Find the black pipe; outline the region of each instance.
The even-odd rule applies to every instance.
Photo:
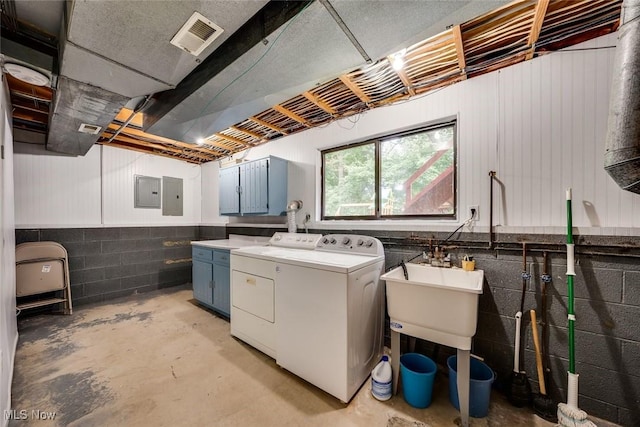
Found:
[[[489,215],[489,249],[493,249],[493,184],[496,173],[495,171],[489,171],[490,181],[490,192]]]

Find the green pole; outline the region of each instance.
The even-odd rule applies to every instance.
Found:
[[[567,189],[567,196],[566,204],[567,208],[567,275],[568,297],[569,346],[569,372],[575,374],[575,323],[574,300],[574,251],[572,229],[572,214],[571,193],[571,189]]]

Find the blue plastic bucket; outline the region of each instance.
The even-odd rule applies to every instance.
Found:
[[[426,356],[416,353],[407,353],[400,357],[403,396],[406,402],[410,405],[417,408],[425,408],[429,406],[431,402],[434,380],[437,369],[435,362]]]
[[[495,374],[491,368],[483,362],[474,358],[470,358],[469,415],[476,418],[481,418],[487,416],[489,408],[491,387],[495,379]],[[459,410],[459,404],[457,382],[457,356],[450,356],[447,360],[449,372],[449,398],[452,405]]]

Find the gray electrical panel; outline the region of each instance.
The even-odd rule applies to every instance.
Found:
[[[183,179],[177,178],[162,176],[162,183],[163,190],[162,201],[162,212],[163,216],[183,216]]]
[[[161,179],[156,177],[152,177],[139,175],[135,175],[134,204],[134,208],[145,208],[160,209],[161,205]]]

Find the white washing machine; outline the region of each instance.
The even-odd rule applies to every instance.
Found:
[[[384,268],[384,250],[379,240],[366,236],[336,234],[327,236],[281,233],[276,233],[270,241],[271,246],[247,248],[232,251],[231,261],[232,275],[232,301],[231,328],[232,334],[275,358],[279,365],[324,390],[344,402],[348,402],[368,377],[382,355],[384,316],[384,295],[380,277]],[[256,305],[255,297],[261,297],[260,307],[249,307],[247,291],[254,291],[251,304]],[[272,297],[273,304],[273,317],[270,317],[269,302]],[[254,316],[253,323],[247,322],[248,316]],[[265,263],[270,265],[265,271]]]
[[[284,246],[294,247],[299,251],[313,251],[323,235],[317,234],[300,234],[276,233],[270,240],[267,246],[246,247],[231,251],[230,263],[231,279],[231,311],[230,316],[231,334],[256,348],[275,359],[276,355],[276,331],[275,300],[276,294],[275,281],[276,265],[274,255],[282,251]]]

